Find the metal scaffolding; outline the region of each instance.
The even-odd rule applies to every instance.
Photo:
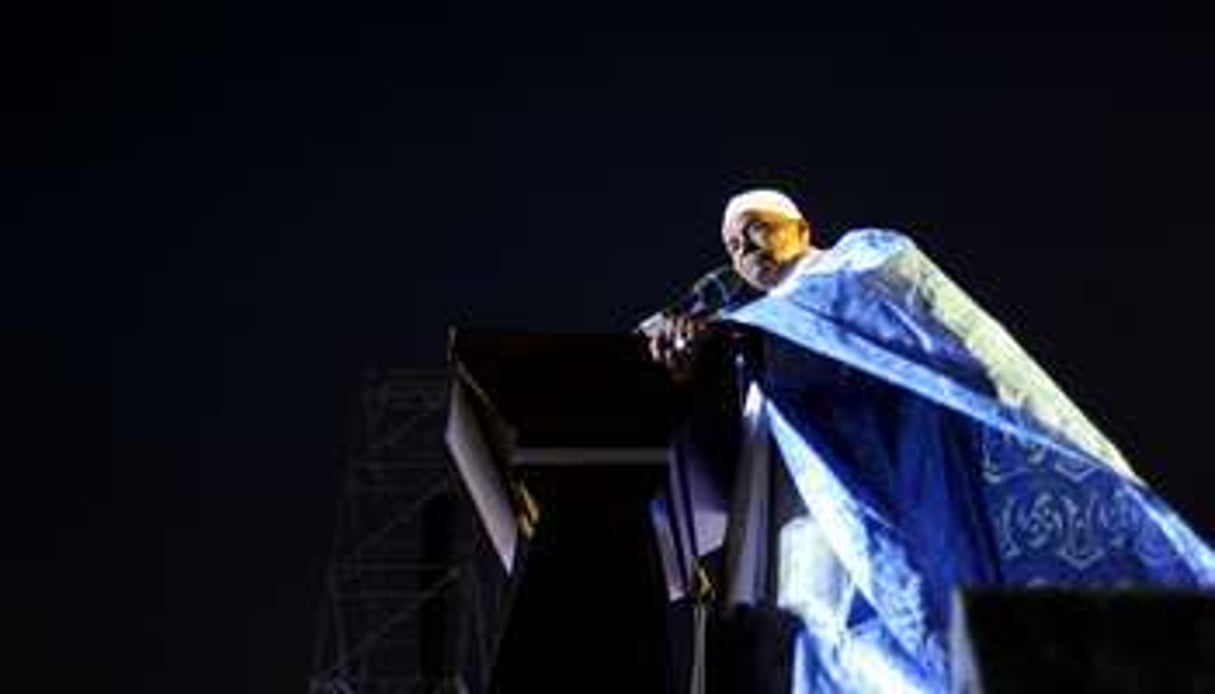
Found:
[[[309,694],[381,694],[483,692],[496,641],[495,628],[503,600],[503,577],[482,546],[486,542],[449,464],[443,440],[449,380],[443,370],[372,371],[363,386],[359,423],[342,487],[332,551],[318,617],[313,673],[309,681]]]

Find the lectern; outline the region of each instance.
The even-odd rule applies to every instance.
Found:
[[[456,332],[451,338],[452,396],[445,440],[510,586],[511,603],[501,629],[490,689],[499,692],[667,692],[669,688],[666,585],[650,522],[649,506],[667,480],[667,442],[681,408],[681,395],[662,368],[650,362],[640,339],[630,335],[542,335]]]

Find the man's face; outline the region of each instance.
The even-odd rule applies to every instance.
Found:
[[[775,286],[786,276],[793,266],[809,249],[809,238],[808,227],[803,220],[786,217],[777,213],[762,211],[749,211],[739,217],[737,221],[723,231],[723,241],[736,271],[753,287],[766,291]]]

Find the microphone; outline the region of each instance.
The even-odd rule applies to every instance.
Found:
[[[695,319],[712,319],[747,285],[729,263],[715,268],[699,278],[685,294],[672,304],[641,321],[636,330],[641,333],[648,335],[659,327],[663,321],[675,316],[682,316]]]

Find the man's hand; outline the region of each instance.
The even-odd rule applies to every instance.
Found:
[[[656,324],[645,332],[651,358],[667,367],[676,380],[686,380],[691,377],[694,360],[701,336],[707,331],[705,321],[682,316],[664,316]]]

